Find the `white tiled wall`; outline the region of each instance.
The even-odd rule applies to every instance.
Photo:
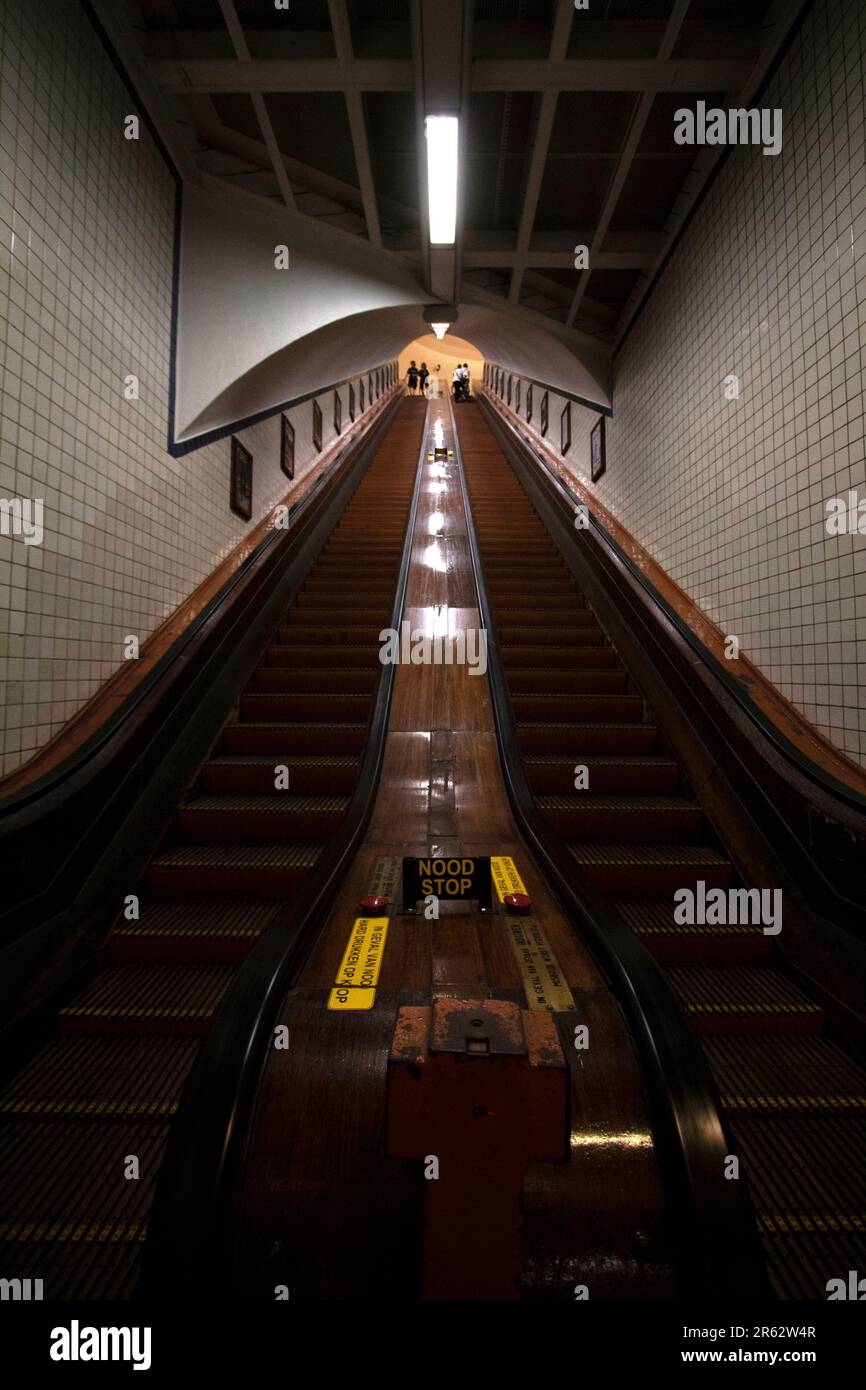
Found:
[[[166,450],[174,197],[174,182],[144,125],[138,142],[123,139],[123,118],[136,108],[77,0],[2,0],[0,18],[0,498],[45,498],[44,543],[27,546],[19,536],[0,534],[0,774],[11,771],[51,738],[120,664],[126,634],[145,639],[291,487],[279,468],[279,415],[239,435],[254,456],[253,519],[246,524],[229,509],[230,445],[229,438],[175,460]],[[317,457],[311,441],[312,402],[291,411],[296,433],[296,479],[301,479]],[[334,439],[332,392],[321,397],[325,450]],[[140,379],[140,400],[124,400],[124,378],[131,373]],[[347,387],[343,388],[343,430],[349,425]]]
[[[853,489],[866,499],[864,372],[866,365],[866,117],[863,74],[866,63],[866,12],[860,0],[819,0],[759,103],[784,109],[784,148],[776,158],[746,147],[732,152],[615,361],[613,420],[607,421],[607,471],[595,490],[607,507],[724,632],[739,635],[743,650],[789,700],[844,753],[866,765],[866,535],[831,537],[825,532],[826,502]],[[572,404],[572,445],[566,460],[577,477],[589,484],[589,433],[597,416]],[[548,441],[559,448],[559,418],[563,403],[551,393]],[[723,381],[731,373],[740,379],[740,399],[725,400]],[[541,395],[535,387],[535,425]]]

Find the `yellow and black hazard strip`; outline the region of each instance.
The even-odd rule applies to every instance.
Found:
[[[399,861],[391,858],[379,859],[373,878],[372,890],[375,895],[389,897],[388,911],[374,916],[359,916],[354,920],[334,983],[328,997],[327,1009],[331,1011],[351,1011],[368,1010],[373,1008],[399,880]]]

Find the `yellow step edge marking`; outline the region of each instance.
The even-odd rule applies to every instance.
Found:
[[[355,919],[337,975],[327,1003],[328,1010],[370,1010],[373,1005],[386,942],[389,923],[389,917],[360,917]]]
[[[44,1222],[37,1226],[32,1223],[23,1227],[17,1222],[14,1226],[9,1223],[0,1224],[0,1240],[19,1243],[35,1242],[80,1243],[139,1243],[146,1239],[147,1225],[137,1222],[125,1223],[86,1223],[47,1226]]]
[[[508,856],[493,857],[491,859],[491,873],[493,882],[499,901],[504,902],[505,895],[509,893],[526,893],[526,889],[512,858]]]
[[[545,1009],[555,1012],[571,1011],[575,1008],[574,1000],[561,967],[548,941],[542,926],[535,918],[511,919],[506,920],[506,930],[522,977],[528,1008],[538,1010]]]
[[[780,1234],[792,1232],[862,1232],[866,1229],[866,1217],[860,1214],[822,1213],[793,1213],[763,1212],[758,1215],[758,1227],[771,1234]]]
[[[779,1095],[723,1095],[722,1100],[725,1107],[731,1109],[794,1109],[821,1108],[825,1109],[844,1108],[866,1108],[866,1096],[857,1094],[845,1095],[795,1095],[791,1096]]]
[[[0,1105],[0,1114],[55,1115],[82,1115],[86,1114],[111,1115],[175,1114],[179,1102],[171,1100],[135,1101],[111,1100],[101,1101],[70,1100],[62,1101],[39,1100],[10,1100]]]

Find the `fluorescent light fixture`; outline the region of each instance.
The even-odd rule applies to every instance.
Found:
[[[427,116],[425,124],[427,151],[429,226],[431,245],[454,245],[456,238],[457,187],[458,175],[458,118],[454,116]]]
[[[437,339],[443,340],[450,326],[450,323],[432,323],[431,326]]]

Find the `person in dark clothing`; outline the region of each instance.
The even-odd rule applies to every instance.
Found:
[[[428,369],[426,363],[422,362],[419,369],[418,374],[420,390],[423,396],[426,392],[426,386],[429,375]]]
[[[418,371],[414,359],[410,363],[407,374],[407,383],[409,394],[415,396],[418,385]]]

